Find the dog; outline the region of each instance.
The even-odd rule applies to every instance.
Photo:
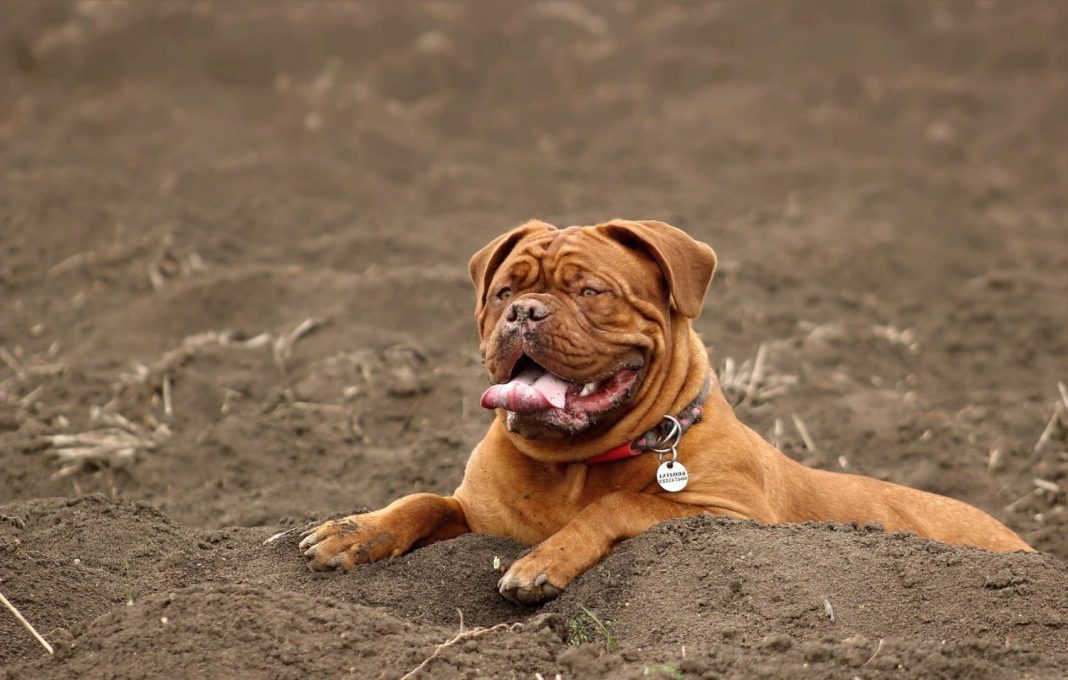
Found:
[[[496,418],[469,458],[462,482],[451,497],[420,493],[401,498],[383,509],[324,523],[305,535],[299,547],[313,570],[349,570],[356,564],[397,556],[419,547],[471,532],[503,535],[534,547],[510,566],[498,584],[501,595],[515,602],[536,603],[556,597],[575,578],[600,561],[619,543],[665,520],[704,513],[776,523],[819,521],[878,523],[888,532],[904,531],[951,544],[974,546],[994,551],[1033,551],[1018,535],[983,511],[957,500],[861,476],[810,469],[790,459],[738,420],[717,384],[705,348],[690,324],[699,314],[718,262],[713,249],[667,223],[616,219],[594,226],[559,228],[532,220],[493,240],[470,259],[481,353],[492,384],[482,396],[482,407],[496,410]]]

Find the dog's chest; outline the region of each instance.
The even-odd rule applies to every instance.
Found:
[[[512,465],[502,465],[493,460],[482,461],[475,457],[469,463],[463,482],[455,495],[463,504],[470,528],[475,532],[508,536],[528,545],[540,542],[560,529],[597,495],[591,484],[588,468],[585,464],[544,464],[533,461],[511,461]]]
[[[472,532],[510,537],[527,544],[537,543],[556,533],[585,507],[604,494],[624,489],[639,490],[641,478],[655,485],[653,468],[643,474],[631,467],[640,461],[591,466],[584,463],[545,463],[536,461],[516,453],[493,450],[482,452],[476,451],[469,461],[462,483],[455,494],[464,508]],[[655,470],[656,458],[649,458],[650,463]]]

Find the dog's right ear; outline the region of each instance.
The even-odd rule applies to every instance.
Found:
[[[480,312],[486,300],[487,289],[495,273],[501,264],[521,240],[535,233],[557,229],[553,225],[537,220],[531,220],[496,238],[473,255],[469,263],[469,270],[471,278],[476,290],[476,315]]]

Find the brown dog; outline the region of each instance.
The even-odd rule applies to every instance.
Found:
[[[719,390],[702,342],[692,329],[717,264],[713,250],[666,223],[615,220],[592,227],[558,228],[533,220],[494,240],[471,259],[470,270],[477,292],[476,314],[485,364],[493,383],[481,401],[498,416],[471,455],[461,485],[451,497],[415,493],[377,511],[325,523],[309,533],[299,545],[313,570],[351,569],[355,564],[400,555],[414,548],[469,532],[501,534],[536,547],[508,568],[498,588],[509,599],[532,603],[556,596],[569,582],[602,559],[617,544],[666,519],[706,512],[772,523],[816,521],[879,523],[888,531],[910,531],[927,538],[999,551],[1032,550],[1016,534],[984,512],[956,500],[868,478],[807,468],[788,458],[739,421]]]

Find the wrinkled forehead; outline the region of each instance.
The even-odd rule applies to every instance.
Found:
[[[608,236],[604,231],[592,226],[573,226],[563,229],[540,233],[522,241],[502,264],[501,270],[522,277],[535,274],[551,278],[568,277],[573,275],[592,274],[606,279],[617,280],[624,276],[630,282],[645,281],[652,285],[661,280],[660,269],[653,260],[641,250],[629,247]]]

